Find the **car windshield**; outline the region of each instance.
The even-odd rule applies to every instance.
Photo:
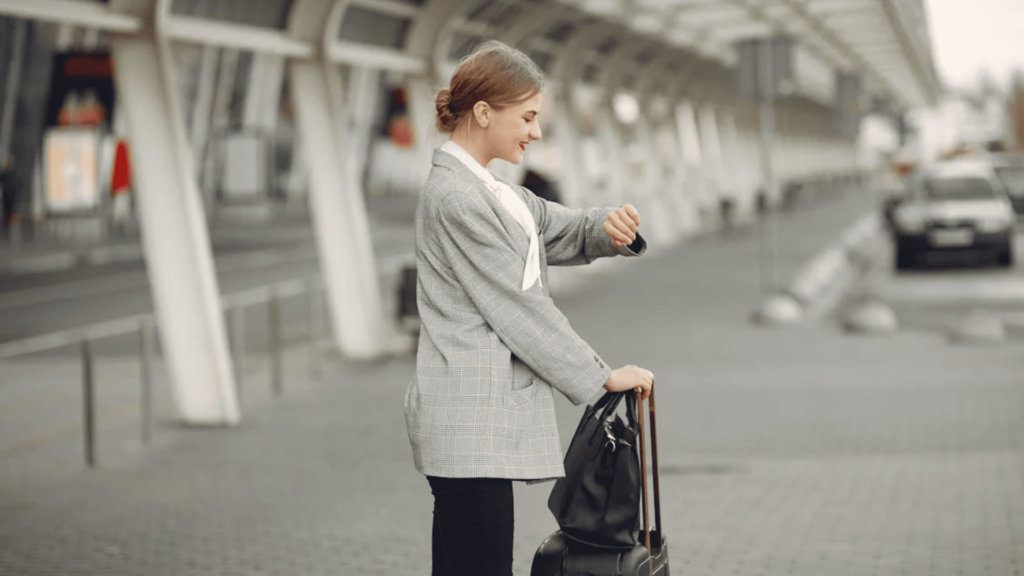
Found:
[[[996,171],[1008,193],[1017,197],[1024,197],[1024,166],[1004,167],[996,168]]]
[[[993,197],[993,192],[989,182],[982,178],[972,177],[952,177],[948,178],[934,178],[926,180],[923,185],[924,193],[927,198],[938,200],[974,200],[989,199]]]

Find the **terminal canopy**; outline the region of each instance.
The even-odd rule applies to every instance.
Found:
[[[923,0],[152,0],[0,0],[0,14],[92,27],[114,33],[138,33],[142,27],[142,13],[154,7],[159,11],[158,32],[174,40],[247,49],[302,59],[324,52],[331,61],[409,73],[442,72],[478,38],[496,37],[527,48],[543,66],[546,54],[552,61],[574,36],[605,25],[605,37],[589,48],[597,60],[636,39],[647,44],[635,50],[635,60],[643,64],[657,60],[670,69],[685,61],[695,82],[713,75],[712,83],[721,84],[737,63],[737,42],[774,35],[793,39],[796,94],[827,106],[835,102],[837,74],[859,75],[865,94],[883,100],[900,109],[931,105],[942,90],[933,66]],[[318,2],[332,7],[316,38],[294,26],[297,13]],[[438,43],[423,40],[423,29],[440,34]],[[593,68],[583,71],[583,81],[597,77]]]

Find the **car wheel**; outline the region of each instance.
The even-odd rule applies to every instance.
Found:
[[[999,266],[1004,267],[1009,267],[1013,265],[1014,261],[1014,256],[1012,248],[1012,244],[1008,243],[1005,247],[999,250],[996,254],[996,261]]]
[[[895,256],[895,268],[899,271],[913,268],[917,260],[917,254],[910,250],[897,246]]]

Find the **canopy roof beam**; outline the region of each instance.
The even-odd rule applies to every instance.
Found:
[[[136,33],[142,29],[142,19],[136,16],[116,12],[100,4],[68,0],[0,0],[0,14],[18,18],[37,20],[98,29],[120,33]]]

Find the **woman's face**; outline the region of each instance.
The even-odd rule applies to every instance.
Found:
[[[538,92],[528,99],[520,103],[508,106],[500,110],[491,108],[492,115],[487,130],[487,138],[490,157],[504,160],[514,164],[520,164],[529,143],[542,137],[538,118],[543,98],[542,93]]]

